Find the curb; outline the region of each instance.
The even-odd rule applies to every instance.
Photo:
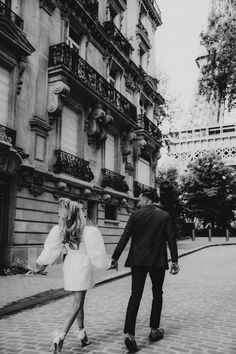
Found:
[[[19,312],[49,303],[53,301],[58,300],[71,295],[73,293],[64,290],[63,287],[59,289],[54,289],[42,292],[32,296],[21,299],[4,306],[4,307],[0,308],[0,319],[9,316],[13,315]],[[95,284],[95,287],[117,280],[130,275],[131,271],[124,270],[116,275],[111,275],[100,281]],[[192,250],[181,253],[178,258],[181,258],[187,255],[189,255],[204,249],[217,246],[227,246],[236,245],[236,243],[221,243],[217,244],[214,244],[202,246]]]

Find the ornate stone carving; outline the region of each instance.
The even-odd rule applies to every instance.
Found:
[[[62,110],[62,101],[65,96],[69,94],[70,90],[70,88],[64,81],[60,80],[49,84],[48,93],[48,108],[47,108],[49,115],[49,120],[51,125],[54,121],[57,115],[60,115]]]
[[[157,161],[160,159],[161,155],[160,148],[156,148],[152,153],[151,160],[151,166],[153,171],[155,172],[157,165]]]
[[[51,16],[57,5],[57,1],[55,0],[40,0],[40,8],[42,8]]]
[[[102,105],[98,102],[94,108],[93,108],[88,117],[87,136],[88,134],[88,144],[95,144],[98,149],[101,147],[102,143],[106,140],[107,134],[107,125],[113,121],[113,117],[110,115],[110,111],[109,110],[105,111],[102,109]]]
[[[132,147],[133,144],[136,139],[137,136],[136,135],[132,128],[131,128],[127,130],[124,129],[121,135],[121,149],[123,160],[124,163],[127,159],[127,155],[128,155],[131,153]]]
[[[22,58],[20,62],[18,64],[18,70],[17,87],[17,94],[19,94],[20,93],[23,82],[22,77],[26,67],[26,62],[25,58]]]
[[[144,148],[147,144],[146,140],[145,139],[141,137],[137,137],[137,138],[134,144],[134,160],[138,160],[138,159],[141,154],[142,149],[144,149]]]

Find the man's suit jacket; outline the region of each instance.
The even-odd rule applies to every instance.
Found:
[[[125,265],[126,267],[145,266],[149,266],[164,267],[168,270],[167,247],[166,243],[168,243],[171,255],[172,262],[178,262],[178,256],[175,231],[173,223],[169,213],[159,208],[155,205],[151,204],[133,212],[130,217],[120,239],[112,256],[117,261],[131,236],[131,243],[127,259]]]

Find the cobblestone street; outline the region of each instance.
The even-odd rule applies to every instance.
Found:
[[[164,302],[161,325],[165,330],[165,338],[159,342],[149,345],[148,338],[149,330],[148,326],[151,301],[151,291],[149,278],[147,282],[137,321],[136,339],[141,353],[175,354],[179,353],[202,354],[231,354],[236,353],[236,300],[235,296],[236,290],[236,245],[221,246],[204,249],[180,259],[181,272],[176,277],[167,273],[164,289]],[[62,353],[66,354],[87,353],[99,354],[106,353],[127,353],[123,341],[123,323],[130,290],[130,276],[99,286],[89,291],[87,295],[85,310],[87,331],[92,342],[90,346],[85,349],[80,349],[77,337],[77,328],[74,324],[65,341]],[[53,329],[62,327],[62,322],[73,297],[68,297],[63,299],[1,319],[0,324],[0,354],[11,354],[18,353],[22,354],[45,353],[49,352]]]

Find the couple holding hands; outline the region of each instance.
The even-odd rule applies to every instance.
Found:
[[[130,352],[136,352],[138,348],[135,339],[135,331],[136,319],[147,275],[149,273],[152,283],[153,298],[149,325],[151,329],[149,336],[150,341],[156,341],[162,339],[165,331],[159,327],[162,307],[162,290],[166,269],[168,269],[167,248],[167,242],[169,247],[172,261],[170,272],[175,275],[179,272],[177,246],[174,227],[170,215],[155,205],[158,200],[157,194],[153,191],[141,193],[139,197],[138,208],[131,214],[123,233],[113,253],[109,269],[118,269],[118,260],[127,243],[131,237],[130,247],[125,266],[131,268],[132,282],[132,290],[127,309],[124,329],[125,337],[125,345]],[[75,320],[78,325],[78,337],[82,347],[90,344],[84,325],[84,304],[86,291],[94,285],[94,266],[102,268],[108,268],[108,260],[102,236],[98,228],[86,225],[82,204],[62,197],[59,201],[58,224],[52,228],[45,242],[43,251],[38,258],[34,273],[42,273],[48,265],[52,265],[65,247],[67,252],[63,265],[64,281],[64,289],[73,292],[74,296],[73,303],[64,321],[62,329],[55,331],[51,350],[55,354],[61,352],[65,338]]]

